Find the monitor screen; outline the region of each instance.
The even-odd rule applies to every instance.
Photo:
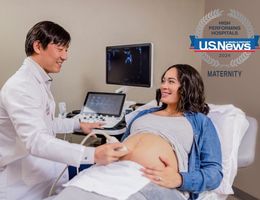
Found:
[[[114,116],[119,117],[121,114],[124,103],[125,98],[125,94],[112,93],[98,92],[88,92],[86,97],[84,103],[83,107],[81,111],[81,114],[89,114],[93,113],[111,116]]]
[[[152,85],[152,43],[145,43],[143,44],[137,44],[114,46],[110,46],[106,47],[106,83],[109,84],[124,85],[128,86],[151,87]]]

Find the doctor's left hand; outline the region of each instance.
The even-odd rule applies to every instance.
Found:
[[[118,150],[120,149],[125,147],[126,146],[122,143],[118,142],[115,143],[107,143],[96,147],[95,152],[94,160],[96,164],[103,165],[109,164],[109,163],[117,161],[122,157],[129,153],[127,149],[123,150]]]
[[[182,184],[182,179],[181,175],[177,172],[176,172],[175,168],[170,165],[170,163],[167,158],[161,157],[160,155],[159,159],[160,157],[161,162],[163,162],[165,166],[164,168],[149,167],[143,168],[140,170],[143,172],[143,176],[147,177],[149,179],[153,182],[163,187],[170,188],[176,188],[181,186]]]
[[[93,129],[97,128],[100,129],[103,127],[101,126],[105,124],[103,123],[93,123],[81,122],[80,125],[81,130],[85,133],[90,133],[92,130]]]

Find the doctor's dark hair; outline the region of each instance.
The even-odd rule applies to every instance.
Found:
[[[70,35],[64,28],[57,24],[53,22],[49,21],[43,21],[36,24],[31,28],[27,34],[25,44],[25,51],[27,56],[30,56],[34,54],[35,52],[34,53],[33,43],[38,40],[41,44],[44,50],[45,49],[46,49],[48,44],[51,43],[63,46],[68,46],[70,42],[71,38]]]
[[[196,69],[189,65],[185,64],[177,64],[168,68],[164,73],[161,78],[161,82],[167,71],[173,68],[176,68],[178,81],[180,82],[180,86],[178,90],[180,97],[180,99],[177,105],[177,111],[182,112],[200,112],[206,114],[208,114],[209,110],[209,106],[205,103],[204,84],[202,79],[200,75]],[[161,93],[159,89],[156,92],[156,98],[158,105],[161,98]],[[162,105],[162,109],[166,108],[168,106],[167,105],[163,103]]]

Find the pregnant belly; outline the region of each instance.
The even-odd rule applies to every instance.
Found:
[[[139,133],[141,134],[136,134],[129,137],[123,142],[127,147],[130,153],[120,159],[123,160],[130,160],[138,163],[145,167],[153,167],[160,168],[165,167],[164,163],[160,160],[160,157],[168,158],[167,159],[172,166],[176,169],[177,172],[178,168],[178,165],[175,153],[172,149],[172,147],[166,140],[159,136],[151,133]]]

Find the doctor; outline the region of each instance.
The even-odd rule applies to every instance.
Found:
[[[116,149],[123,146],[121,143],[107,144],[94,148],[71,143],[55,138],[56,133],[71,133],[75,129],[81,128],[83,132],[88,133],[94,128],[100,128],[102,124],[94,123],[80,123],[74,119],[59,119],[54,117],[55,109],[55,103],[50,88],[52,79],[48,74],[60,72],[63,63],[67,58],[67,53],[70,41],[70,37],[69,33],[57,24],[49,21],[44,21],[38,23],[31,28],[27,35],[25,45],[25,50],[27,57],[24,61],[21,67],[3,86],[0,93],[0,200],[40,200],[47,196],[50,188],[54,180],[60,173],[66,164],[77,166],[81,164],[93,163],[106,164],[117,160],[128,152],[116,151]],[[59,183],[59,185],[68,180],[66,174]]]

